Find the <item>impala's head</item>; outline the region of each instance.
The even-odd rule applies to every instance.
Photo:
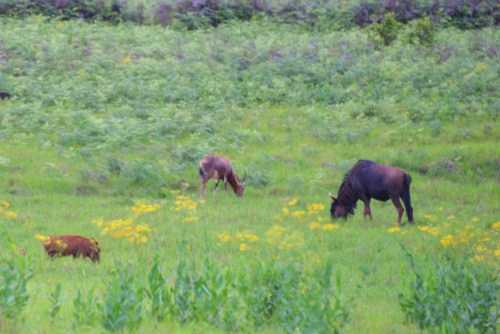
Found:
[[[244,189],[246,182],[246,175],[247,177],[246,170],[243,178],[240,183],[239,181],[238,187],[236,191],[237,196],[242,197],[243,195]]]

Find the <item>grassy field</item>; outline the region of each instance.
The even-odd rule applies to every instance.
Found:
[[[498,317],[498,272],[500,213],[499,61],[500,36],[495,28],[474,31],[440,30],[432,47],[415,46],[404,41],[405,29],[396,43],[382,49],[369,41],[366,31],[355,29],[343,32],[318,33],[265,22],[251,22],[225,25],[211,31],[181,32],[150,26],[87,24],[78,21],[58,22],[35,17],[24,20],[0,20],[0,91],[9,92],[11,99],[0,100],[0,261],[0,332],[68,333],[117,331],[136,332],[297,332],[394,333],[441,332],[494,332]],[[373,221],[363,225],[361,204],[347,221],[330,221],[328,192],[336,193],[344,174],[360,158],[403,168],[412,175],[411,187],[416,226],[396,227],[397,213],[391,203],[372,202]],[[198,160],[211,152],[229,156],[238,175],[249,174],[243,199],[222,191],[203,200],[199,197]],[[61,234],[78,234],[96,238],[102,247],[100,264],[68,258],[49,260],[43,249],[43,237]],[[463,318],[481,319],[475,328]],[[416,311],[421,306],[429,321]]]

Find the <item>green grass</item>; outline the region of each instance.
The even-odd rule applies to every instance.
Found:
[[[415,333],[422,331],[404,315],[398,296],[409,293],[414,274],[403,246],[424,269],[445,263],[447,253],[493,271],[498,271],[498,207],[500,196],[500,128],[498,124],[498,63],[490,51],[500,43],[497,29],[470,31],[440,30],[435,46],[423,49],[399,41],[382,51],[372,46],[362,30],[323,34],[259,22],[228,25],[215,30],[182,33],[154,27],[110,26],[69,21],[62,23],[32,18],[23,21],[5,20],[0,23],[0,88],[9,92],[14,98],[0,101],[0,201],[8,201],[0,212],[2,260],[23,264],[35,273],[28,283],[29,300],[16,323],[0,315],[0,331],[27,332],[103,332],[98,308],[124,268],[132,271],[134,289],[148,288],[148,274],[155,263],[161,264],[163,278],[175,272],[182,257],[193,276],[204,280],[229,271],[226,287],[240,304],[249,305],[250,294],[240,292],[261,285],[251,272],[260,265],[268,270],[263,278],[290,277],[318,285],[322,276],[313,270],[327,264],[333,267],[331,279],[340,281],[334,292],[350,315],[342,333],[378,332]],[[372,202],[373,222],[363,224],[361,203],[352,218],[336,222],[333,230],[313,229],[311,223],[330,224],[328,192],[336,193],[343,176],[357,159],[369,159],[403,168],[412,175],[412,199],[417,226],[394,231],[397,215],[392,203]],[[175,211],[178,194],[200,203],[197,160],[210,152],[229,156],[238,175],[249,174],[243,200],[222,190],[213,198],[209,182],[208,197],[194,209]],[[50,261],[35,235],[79,234],[97,238],[102,248],[100,265],[64,257]],[[158,210],[135,217],[134,226],[145,223],[153,230],[146,243],[137,245],[123,237],[114,238],[93,222],[99,218],[106,222],[134,217],[131,208],[139,201],[160,206]],[[200,318],[182,325],[175,317],[159,323],[151,316],[149,299],[144,298],[139,332],[231,332]],[[95,322],[74,324],[74,302],[79,293],[88,297],[91,290],[95,304],[86,299],[84,304],[97,310]],[[266,332],[287,331],[277,317],[258,326],[242,325],[241,331]],[[439,241],[450,234],[458,241],[469,224],[475,235],[446,248]],[[57,285],[61,285],[59,312],[50,317]],[[312,215],[307,212],[311,202],[325,207]],[[311,303],[318,299],[311,290],[300,302]],[[204,260],[211,259],[214,269],[203,274]],[[20,246],[26,250],[24,258],[15,252]],[[296,210],[305,210],[301,218],[292,217]],[[322,312],[305,311],[301,312],[312,317]],[[282,233],[271,233],[276,226],[283,227]],[[230,241],[220,241],[221,233],[230,237]],[[434,236],[425,227],[438,229]],[[293,278],[285,286],[294,289]],[[243,312],[235,306],[235,318]]]

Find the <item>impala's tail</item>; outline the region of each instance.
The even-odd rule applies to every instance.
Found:
[[[202,178],[202,181],[205,177],[205,173],[202,167],[199,168],[199,174],[201,180]]]

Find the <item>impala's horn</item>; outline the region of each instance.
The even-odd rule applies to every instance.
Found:
[[[338,200],[333,196],[331,192],[329,192],[329,197],[334,201]]]
[[[244,176],[241,182],[243,185],[245,183],[247,174],[246,175],[246,171],[245,170]]]

